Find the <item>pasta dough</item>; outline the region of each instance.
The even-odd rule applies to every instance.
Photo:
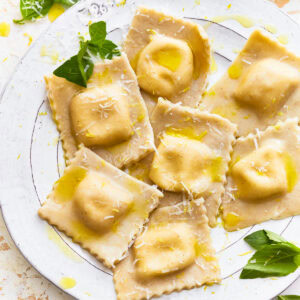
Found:
[[[184,105],[196,107],[206,86],[208,73],[210,66],[210,47],[207,35],[203,29],[197,24],[184,20],[172,17],[151,9],[140,7],[137,11],[134,17],[128,34],[124,44],[124,49],[138,78],[139,85],[143,89],[142,94],[150,113],[153,109],[159,96],[165,97],[174,103],[180,102]]]
[[[72,158],[77,150],[79,145],[82,144],[89,148],[105,160],[119,168],[137,161],[153,151],[153,134],[146,107],[140,93],[135,75],[129,64],[127,57],[124,55],[96,64],[92,75],[87,84],[87,88],[83,88],[72,83],[62,78],[57,77],[53,75],[45,78],[49,99],[53,113],[53,117],[57,125],[63,145],[67,162]]]
[[[129,256],[117,265],[114,271],[114,281],[118,299],[143,299],[170,293],[175,290],[190,289],[194,287],[198,287],[206,283],[209,284],[215,283],[220,281],[220,272],[215,252],[211,245],[210,234],[202,198],[193,201],[181,202],[176,205],[163,207],[156,210],[152,215],[148,226],[135,242],[132,249],[129,252]]]
[[[192,197],[197,197],[201,195],[204,198],[210,226],[215,226],[220,202],[220,198],[224,190],[225,176],[230,158],[230,152],[235,139],[234,135],[236,130],[235,126],[225,119],[218,116],[196,110],[191,108],[173,104],[160,98],[158,103],[151,116],[151,121],[155,135],[155,143],[158,147],[155,153],[150,170],[149,176],[152,181],[164,190],[171,192],[177,192],[189,194]],[[163,197],[174,198],[179,198],[173,193]]]
[[[82,147],[75,155],[70,164],[66,169],[63,176],[55,183],[53,190],[48,199],[39,210],[39,216],[65,233],[108,267],[113,268],[116,262],[120,261],[126,253],[130,244],[146,222],[151,211],[158,205],[158,200],[164,195],[155,188],[135,179],[106,162],[90,150]]]
[[[238,125],[238,136],[244,136],[256,130],[263,130],[281,120],[285,120],[291,117],[299,116],[300,112],[300,75],[299,71],[300,67],[300,59],[286,49],[277,42],[272,40],[258,31],[254,31],[249,38],[246,44],[228,70],[218,82],[214,84],[202,100],[199,108],[218,114],[230,120]]]
[[[268,127],[264,132],[259,132],[255,135],[251,134],[246,137],[238,139],[233,149],[232,161],[225,192],[222,203],[222,212],[225,228],[230,231],[236,230],[272,219],[279,219],[299,214],[300,212],[300,202],[299,197],[300,187],[298,179],[298,175],[300,171],[300,146],[299,142],[300,130],[298,126],[298,119],[289,119],[284,122],[280,122],[274,126]]]

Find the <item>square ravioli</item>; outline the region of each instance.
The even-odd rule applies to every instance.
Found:
[[[117,299],[121,300],[130,299],[134,300],[143,299],[148,299],[154,296],[158,296],[176,291],[198,287],[204,284],[211,284],[220,282],[220,271],[217,259],[215,255],[215,251],[212,247],[207,217],[206,218],[205,209],[202,198],[197,200],[182,202],[176,205],[159,208],[152,214],[148,225],[143,232],[136,240],[129,252],[129,256],[119,263],[114,270],[114,281],[117,294]]]
[[[202,27],[195,23],[185,20],[173,17],[151,9],[140,7],[136,12],[124,44],[124,49],[134,70],[136,72],[139,84],[142,89],[142,93],[150,113],[155,105],[159,96],[164,97],[173,102],[180,102],[184,105],[196,107],[207,84],[207,77],[210,66],[211,52],[208,37]]]
[[[222,195],[224,191],[224,185],[232,148],[232,144],[235,140],[235,136],[236,126],[220,116],[198,111],[197,109],[186,107],[160,99],[151,116],[151,121],[155,135],[155,143],[158,149],[155,151],[149,174],[150,179],[157,185],[164,190],[171,192],[177,192],[190,194],[191,198],[200,196],[204,198],[210,226],[215,226]]]
[[[64,174],[55,184],[53,190],[46,201],[38,211],[39,216],[47,221],[72,238],[74,242],[78,243],[108,267],[113,268],[115,263],[121,260],[127,252],[129,246],[137,234],[141,231],[151,212],[158,204],[159,199],[163,196],[156,188],[146,184],[130,176],[106,162],[88,148],[82,147],[75,155],[70,164],[65,170]]]
[[[231,231],[239,229],[273,219],[279,219],[295,215],[300,214],[300,185],[298,179],[298,175],[300,171],[300,130],[298,124],[298,119],[289,119],[283,122],[279,122],[274,126],[268,127],[265,131],[243,137],[238,139],[233,149],[230,171],[228,175],[226,189],[222,203],[222,212],[224,223],[226,230]]]
[[[238,125],[238,136],[244,136],[251,132],[254,133],[255,129],[264,130],[270,125],[274,125],[276,122],[286,120],[287,118],[300,116],[300,58],[290,52],[276,41],[272,40],[258,31],[254,31],[249,38],[246,44],[228,70],[218,82],[212,86],[201,102],[200,108],[220,115],[231,120]]]
[[[53,117],[57,125],[63,145],[67,162],[72,158],[81,144],[89,148],[105,160],[119,168],[141,159],[153,150],[153,134],[145,104],[140,93],[136,78],[125,54],[120,57],[116,57],[112,60],[106,60],[95,65],[93,73],[87,84],[87,88],[83,88],[64,79],[56,76],[45,77],[49,100],[53,113]]]

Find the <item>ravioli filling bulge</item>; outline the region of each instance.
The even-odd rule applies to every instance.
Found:
[[[161,35],[154,35],[149,43],[142,51],[139,57],[136,70],[139,84],[144,90],[153,95],[165,97],[170,97],[177,93],[184,91],[184,89],[188,88],[193,78],[193,54],[191,49],[187,43],[183,40],[173,38]]]
[[[177,192],[190,192],[198,194],[205,192],[210,186],[211,182],[215,180],[214,172],[220,173],[211,167],[215,165],[216,157],[210,148],[206,145],[198,140],[185,137],[178,137],[164,134],[158,147],[158,151],[155,155],[152,163],[149,176],[157,185],[165,190]]]
[[[89,172],[83,180],[79,184],[75,192],[73,199],[76,212],[83,223],[91,229],[100,233],[104,233],[111,229],[119,221],[121,217],[127,213],[133,203],[133,199],[129,192],[111,181],[108,181],[103,177],[95,172]]]
[[[300,83],[300,76],[298,71],[290,65],[272,58],[267,58],[251,65],[242,76],[239,84],[233,94],[235,100],[242,104],[252,107],[257,113],[266,112],[277,112],[285,103],[289,97]]]
[[[196,239],[189,225],[185,223],[177,223],[165,224],[159,225],[161,224],[151,226],[144,234],[138,237],[134,245],[134,253],[137,260],[136,269],[138,277],[144,278],[169,274],[185,268],[193,263],[196,257],[195,248]]]
[[[78,144],[82,143],[86,146],[112,146],[130,139],[133,133],[130,116],[128,100],[125,93],[119,85],[115,84],[111,84],[100,88],[95,87],[86,89],[85,91],[73,97],[73,98],[70,104],[70,112],[74,134]]]
[[[284,162],[279,151],[270,147],[265,146],[251,153],[234,165],[232,169],[232,175],[238,187],[238,196],[243,199],[253,200],[260,199],[287,192],[287,182]]]

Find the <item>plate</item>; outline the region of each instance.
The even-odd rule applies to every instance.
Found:
[[[2,142],[0,153],[0,196],[2,211],[7,227],[14,241],[27,260],[42,274],[59,287],[62,278],[67,277],[73,278],[76,282],[75,287],[65,290],[71,295],[80,299],[114,299],[115,295],[111,272],[94,258],[65,236],[48,225],[37,216],[37,210],[46,198],[52,188],[53,183],[61,176],[64,166],[63,154],[56,127],[51,117],[51,112],[47,101],[43,76],[52,72],[62,61],[77,52],[79,34],[84,36],[88,30],[88,23],[103,20],[107,22],[109,38],[118,43],[123,39],[135,10],[138,5],[144,5],[165,11],[167,13],[193,20],[205,27],[211,39],[214,51],[214,65],[210,79],[210,84],[216,81],[226,69],[242,47],[250,34],[256,27],[264,30],[272,25],[278,29],[277,35],[289,40],[288,48],[299,54],[300,45],[297,39],[300,35],[299,25],[270,3],[262,0],[232,0],[230,9],[226,0],[201,0],[199,6],[195,0],[151,0],[128,0],[124,6],[115,1],[87,0],[80,2],[71,8],[51,25],[31,47],[19,64],[2,94],[0,109],[0,127]],[[300,237],[297,233],[300,225],[300,216],[277,221],[271,221],[232,233],[226,233],[220,225],[212,230],[213,242],[219,256],[223,279],[222,284],[163,296],[162,299],[239,299],[242,295],[244,299],[269,299],[275,296],[296,280],[300,273],[299,270],[287,277],[247,280],[239,280],[240,271],[252,254],[243,239],[247,234],[263,228],[271,230],[282,235],[289,240],[300,243]],[[225,22],[220,23],[210,22],[216,18]],[[224,18],[224,14],[231,17]]]

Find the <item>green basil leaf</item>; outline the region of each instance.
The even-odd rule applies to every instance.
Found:
[[[298,255],[294,257],[294,261],[299,267],[300,265],[300,254],[298,254]]]
[[[91,61],[89,55],[88,57],[87,50],[88,42],[82,42],[81,40],[80,45],[80,50],[77,56],[78,63],[79,69],[81,73],[84,83],[85,88],[87,83],[87,82],[90,77],[91,76],[93,71],[94,65]]]
[[[20,10],[23,18],[20,20],[12,20],[17,24],[22,24],[27,20],[31,21],[37,19],[37,18],[45,16],[49,11],[54,2],[54,0],[20,0]]]
[[[71,82],[75,83],[82,86],[86,86],[85,80],[82,77],[81,71],[79,67],[77,54],[73,56],[62,65],[56,69],[53,73],[55,75],[66,79]]]
[[[269,245],[275,244],[284,243],[288,245],[300,253],[300,248],[289,242],[279,235],[270,231],[264,230],[260,230],[251,234],[244,238],[245,241],[252,247],[257,250],[261,250],[264,246]]]
[[[288,241],[284,239],[284,238],[279,235],[275,233],[270,231],[264,230],[267,236],[271,242],[271,243],[275,243],[286,242]]]
[[[300,296],[296,295],[281,295],[277,297],[277,300],[299,300],[300,298]]]
[[[59,3],[67,6],[71,6],[78,2],[80,0],[54,0],[55,3]]]
[[[112,59],[113,56],[120,56],[121,52],[119,51],[118,46],[111,41],[106,39],[106,22],[101,21],[90,25],[89,29],[91,40],[85,41],[80,37],[80,49],[77,55],[74,56],[54,71],[54,75],[64,78],[72,82],[85,87],[87,86],[87,82],[93,73],[94,65],[93,61],[98,58],[107,59]]]
[[[93,44],[97,44],[105,40],[107,34],[106,29],[106,23],[103,21],[99,21],[101,22],[94,23],[89,26],[89,31],[91,39],[91,41]]]
[[[273,276],[285,276],[295,271],[299,267],[294,261],[294,257],[298,254],[298,250],[293,247],[287,243],[281,243],[277,244],[266,245],[255,253],[249,260],[247,264],[243,269],[239,278],[244,279],[261,278]]]
[[[258,250],[269,244],[271,244],[270,241],[270,240],[267,235],[265,230],[259,230],[245,237],[244,240],[252,247],[257,250]]]
[[[262,248],[267,245],[275,244],[283,242],[288,243],[286,240],[279,235],[270,231],[264,230],[260,230],[251,234],[244,238],[245,241],[252,247],[257,250],[258,250]]]
[[[118,48],[118,46],[111,41],[109,40],[105,40],[101,45],[99,48],[99,53],[102,59],[112,59],[113,56],[120,56],[121,54]]]

